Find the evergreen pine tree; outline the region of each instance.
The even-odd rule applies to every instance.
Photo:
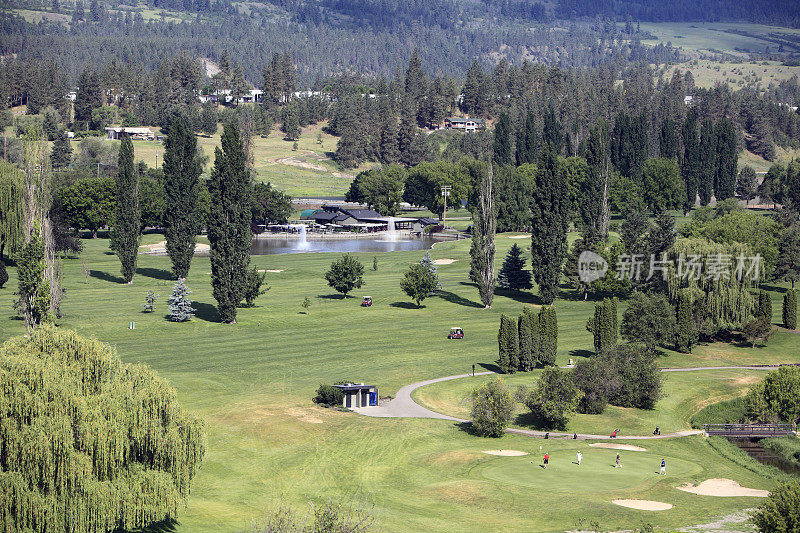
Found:
[[[410,163],[410,149],[416,135],[417,128],[415,118],[414,104],[412,99],[407,94],[403,99],[401,109],[400,126],[398,132],[398,138],[397,145],[399,153],[399,158],[402,163],[408,166]]]
[[[557,338],[558,332],[557,319],[557,315],[555,307],[547,305],[542,307],[539,315],[540,337],[540,343],[538,355],[538,361],[541,366],[548,366],[555,365],[557,348]]]
[[[399,159],[400,155],[398,147],[398,128],[396,118],[388,110],[384,115],[384,119],[381,125],[380,132],[379,149],[380,159],[382,163],[387,164],[396,163]]]
[[[250,175],[246,167],[245,156],[237,127],[233,124],[225,124],[221,140],[222,148],[216,148],[214,165],[208,185],[211,198],[208,228],[208,236],[211,246],[212,286],[221,321],[225,323],[235,323],[237,307],[241,302],[247,287],[247,275],[249,264],[249,254],[252,236],[250,227],[251,213],[251,191],[252,187]]]
[[[751,166],[745,165],[739,173],[736,185],[736,192],[741,198],[745,199],[747,206],[749,202],[756,194],[758,186],[758,182],[755,171]]]
[[[299,123],[298,115],[294,106],[288,106],[285,108],[283,120],[282,129],[286,135],[286,139],[294,141],[300,138],[301,131]]]
[[[511,128],[510,121],[508,114],[504,112],[499,117],[494,129],[493,156],[493,163],[500,165],[512,164]]]
[[[782,317],[784,327],[791,330],[797,329],[797,315],[798,305],[797,290],[791,289],[784,294],[783,301]]]
[[[141,231],[141,212],[139,204],[139,181],[138,174],[134,166],[134,150],[130,137],[126,135],[122,138],[119,152],[118,171],[115,184],[115,207],[111,236],[111,247],[120,259],[122,277],[126,283],[132,283],[136,268]]]
[[[61,129],[56,136],[53,144],[50,161],[53,168],[56,169],[60,169],[68,167],[71,162],[72,147],[65,131]]]
[[[184,322],[190,320],[194,315],[196,311],[192,306],[192,301],[188,298],[192,293],[185,284],[182,278],[176,281],[174,285],[173,291],[168,300],[169,314],[169,319],[174,322]]]
[[[218,118],[215,102],[208,101],[203,104],[200,117],[201,126],[201,130],[206,136],[211,136],[217,131],[218,123]]]
[[[717,163],[717,137],[715,132],[713,122],[709,119],[705,119],[702,124],[700,134],[698,168],[698,191],[700,198],[701,205],[706,206],[710,201],[714,185]]]
[[[498,284],[501,288],[515,290],[530,289],[532,288],[530,271],[524,269],[525,267],[526,259],[523,255],[523,250],[514,242],[504,261],[498,276]]]
[[[84,125],[88,124],[92,119],[92,110],[103,106],[103,99],[100,85],[99,76],[95,70],[87,69],[82,72],[78,78],[78,88],[74,105],[74,109],[75,121]]]
[[[537,175],[537,184],[532,205],[531,225],[532,229],[532,275],[539,287],[539,291],[544,303],[549,304],[554,301],[558,287],[562,264],[567,254],[566,235],[570,217],[568,191],[563,170],[555,154],[550,150],[546,150],[542,156]]]
[[[687,291],[683,291],[680,295],[677,303],[676,316],[675,348],[677,352],[687,353],[691,353],[693,347],[697,340],[697,333],[692,313],[692,303],[690,295]]]
[[[562,126],[558,121],[556,116],[554,107],[551,104],[545,114],[542,135],[542,142],[545,149],[555,153],[560,155],[563,144]]]
[[[522,126],[521,131],[518,132],[516,146],[516,161],[518,166],[527,163],[535,163],[538,158],[538,144],[535,121],[535,116],[532,110],[529,110]]]
[[[188,274],[195,248],[197,234],[201,228],[199,212],[200,176],[202,172],[202,165],[197,149],[197,141],[195,136],[189,129],[183,117],[178,117],[171,125],[166,139],[163,165],[165,206],[163,218],[165,230],[166,249],[172,263],[172,271],[176,279],[185,278]]]

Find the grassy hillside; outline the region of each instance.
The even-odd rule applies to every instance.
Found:
[[[236,325],[218,324],[210,287],[208,257],[195,257],[187,282],[199,313],[193,321],[179,325],[164,320],[171,284],[167,257],[141,256],[138,274],[131,286],[120,283],[118,260],[109,253],[107,239],[86,240],[83,258],[64,260],[66,296],[59,324],[115,345],[123,360],[147,363],[175,386],[182,404],[206,421],[210,447],[176,531],[235,531],[280,501],[301,508],[309,501],[367,499],[375,505],[379,531],[456,531],[519,530],[562,531],[595,521],[604,529],[634,528],[647,519],[669,528],[697,523],[755,505],[753,499],[699,497],[673,488],[684,482],[724,476],[756,488],[770,488],[772,482],[720,457],[701,437],[648,443],[640,456],[625,455],[625,469],[610,469],[614,451],[588,450],[583,442],[547,441],[554,467],[546,472],[538,468],[541,440],[509,435],[498,440],[477,438],[448,422],[429,420],[373,419],[316,407],[310,400],[319,383],[353,379],[379,385],[384,396],[413,381],[468,371],[473,363],[491,368],[496,356],[496,330],[500,313],[518,314],[524,304],[537,305],[536,296],[498,293],[492,311],[481,308],[475,287],[467,281],[469,241],[436,244],[431,256],[457,260],[439,267],[443,288],[440,296],[426,300],[424,309],[416,309],[398,287],[402,271],[423,252],[378,253],[378,271],[366,270],[364,288],[346,300],[332,294],[321,275],[335,254],[262,255],[252,259],[257,268],[283,271],[267,274],[271,288],[253,309],[241,309]],[[667,429],[682,427],[699,404],[741,393],[763,371],[669,375],[665,398],[653,412],[613,409],[599,417],[578,417],[571,427],[602,432],[615,425],[625,432],[650,432],[656,423]],[[743,362],[797,360],[795,334],[780,333],[764,348],[752,349],[721,344],[699,347],[694,355],[669,354],[662,363],[671,367]],[[594,305],[565,295],[557,301],[559,324],[558,363],[589,354],[593,341],[583,326]],[[611,504],[619,496],[671,502],[676,508],[654,516]],[[478,380],[452,381],[452,392],[434,386],[419,393],[461,409],[459,392]],[[23,323],[8,313],[0,322],[1,338],[24,333]],[[530,451],[529,462],[479,453],[496,448]],[[151,288],[161,295],[154,314],[141,313],[144,294]],[[579,472],[566,471],[578,445],[582,447],[587,467]],[[10,310],[16,276],[12,267],[10,285],[0,291],[0,306]],[[674,466],[666,479],[651,473],[663,456]],[[464,341],[447,341],[446,334],[453,324],[465,328]],[[498,263],[514,241],[502,235],[498,240]],[[363,293],[374,296],[373,308],[359,307]],[[513,383],[533,382],[535,374],[513,376]],[[300,305],[306,295],[313,301],[307,315]],[[161,241],[161,235],[146,235],[144,243]],[[358,257],[371,266],[373,254]],[[81,275],[84,260],[90,276]],[[126,329],[135,320],[136,330]]]

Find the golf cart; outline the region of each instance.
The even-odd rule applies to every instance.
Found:
[[[370,296],[364,296],[361,305],[363,307],[371,307],[372,305],[372,297]]]
[[[462,328],[458,327],[452,327],[448,336],[448,339],[462,339],[464,335],[463,330]]]

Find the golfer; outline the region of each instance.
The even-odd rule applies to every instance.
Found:
[[[548,466],[549,460],[549,454],[547,453],[545,453],[543,461],[543,463],[545,470]]]
[[[621,466],[621,460],[619,451],[616,455],[616,461],[615,468],[620,468]]]
[[[577,463],[580,467],[582,460],[582,455],[581,451],[578,451],[576,456],[577,462]]]
[[[660,469],[660,475],[666,475],[666,466],[665,459],[662,459]]]

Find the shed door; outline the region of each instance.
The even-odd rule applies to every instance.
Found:
[[[351,407],[352,398],[352,394],[350,392],[346,392],[345,400],[346,402],[346,407],[349,408]]]
[[[377,404],[377,393],[375,392],[371,392],[370,394],[370,398],[369,405],[372,406],[376,406]]]

